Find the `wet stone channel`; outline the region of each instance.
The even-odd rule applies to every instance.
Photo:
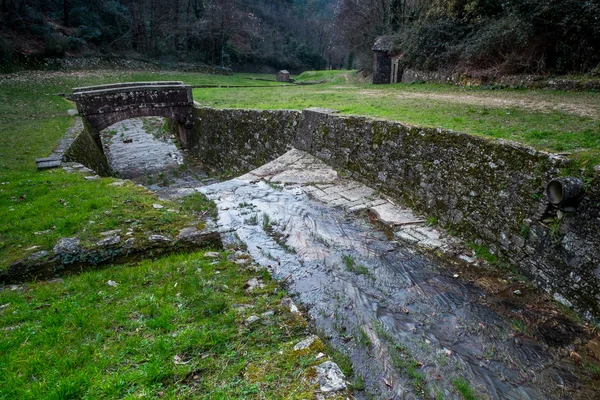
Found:
[[[171,138],[147,131],[161,131],[160,121],[131,120],[115,125],[104,136],[110,164],[122,176],[146,185],[163,196],[180,196],[199,191],[216,202],[219,212],[218,223],[225,243],[245,247],[257,263],[265,267],[294,294],[311,319],[319,336],[350,357],[356,376],[362,376],[364,389],[354,391],[355,398],[407,399],[416,398],[461,399],[472,393],[479,398],[510,399],[537,399],[598,398],[580,376],[581,367],[572,361],[569,351],[587,335],[581,327],[557,315],[551,307],[540,307],[542,295],[526,285],[505,280],[497,273],[488,274],[467,254],[456,254],[457,243],[410,211],[381,196],[368,186],[346,179],[325,164],[304,152],[292,150],[276,160],[235,179],[218,182],[187,163]],[[537,325],[525,328],[519,324],[522,319],[536,321]]]

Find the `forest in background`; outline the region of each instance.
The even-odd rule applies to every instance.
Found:
[[[380,35],[393,35],[394,52],[402,55],[404,66],[422,70],[432,71],[441,70],[463,72],[483,71],[498,75],[529,73],[539,74],[548,73],[562,74],[592,72],[600,75],[600,0],[340,0],[336,14],[336,23],[349,50],[362,56],[361,63],[370,62],[372,56],[363,50],[373,44],[373,37]]]
[[[0,0],[0,60],[5,66],[28,57],[40,58],[87,54],[103,54],[166,61],[180,61],[233,68],[239,71],[267,71],[284,68],[297,72],[309,69],[370,68],[372,61],[371,47],[377,35],[393,36],[394,52],[401,55],[405,67],[431,71],[439,70],[471,73],[481,71],[494,74],[547,73],[583,73],[600,74],[600,0],[106,0]]]
[[[181,61],[233,68],[244,71],[286,68],[294,70],[323,69],[341,61],[333,60],[334,46],[328,41],[335,0],[27,0],[0,0],[0,56],[4,62],[12,62],[23,56],[54,57],[76,54],[94,53],[138,57],[164,61]]]

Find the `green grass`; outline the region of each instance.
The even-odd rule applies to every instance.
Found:
[[[497,255],[491,252],[489,248],[485,246],[477,244],[473,242],[467,242],[466,245],[474,252],[476,256],[486,261],[493,266],[498,265],[499,260]]]
[[[174,235],[178,228],[188,225],[203,213],[214,216],[214,210],[208,211],[202,207],[210,207],[200,195],[185,201],[189,204],[174,204],[160,202],[166,206],[158,211],[151,206],[159,201],[156,196],[132,185],[121,187],[110,186],[112,179],[86,181],[82,175],[58,170],[37,172],[34,159],[47,156],[73,122],[73,117],[67,116],[67,111],[75,105],[55,94],[68,92],[72,87],[123,81],[177,79],[183,79],[194,84],[209,84],[223,81],[224,77],[181,73],[123,73],[119,72],[83,74],[47,73],[33,73],[29,72],[7,78],[0,76],[0,221],[0,269],[5,269],[13,262],[35,251],[50,250],[59,238],[78,236],[87,244],[100,239],[99,232],[132,226],[136,232],[152,232],[165,235]],[[244,74],[231,78],[235,83],[254,84]],[[194,200],[199,210],[189,209]],[[168,209],[180,209],[180,213],[169,212]]]
[[[30,284],[19,290],[0,291],[0,328],[2,335],[0,342],[0,398],[27,399],[57,399],[78,398],[103,399],[144,397],[225,399],[240,398],[295,398],[312,398],[313,385],[309,379],[313,374],[311,366],[323,362],[314,360],[319,348],[297,354],[292,347],[307,336],[307,321],[283,308],[279,302],[286,295],[267,274],[242,270],[222,256],[215,265],[200,252],[195,254],[177,255],[129,266],[113,267],[69,277],[62,282]],[[276,311],[269,324],[258,323],[247,326],[242,322],[251,315],[258,315],[269,310]],[[245,281],[255,277],[264,279],[265,287],[249,293],[244,289]],[[253,308],[236,308],[235,304],[247,304]],[[108,280],[117,282],[116,288],[107,284]]]
[[[147,236],[147,231],[169,236],[176,235],[179,229],[196,221],[194,213],[215,207],[199,194],[187,200],[182,204],[161,201],[153,194],[130,183],[120,187],[111,186],[112,179],[104,179],[96,181],[86,181],[80,173],[68,173],[61,170],[53,170],[44,172],[12,173],[1,176],[2,182],[6,179],[8,183],[0,186],[0,220],[5,221],[0,226],[0,268],[6,268],[12,262],[35,251],[50,250],[61,237],[79,237],[82,241],[82,245],[89,245],[101,239],[100,232],[121,229],[133,229],[136,237]],[[152,206],[157,203],[164,205],[163,209],[156,209]],[[167,211],[171,209],[180,210],[179,213]],[[203,228],[203,224],[198,224],[197,228]],[[39,246],[30,250],[25,250],[34,246]],[[209,214],[214,215],[214,211],[208,211]]]
[[[347,255],[342,255],[342,260],[346,269],[351,272],[360,275],[364,275],[373,278],[373,275],[369,269],[363,265],[356,262],[351,256]]]
[[[475,391],[471,386],[468,381],[463,378],[458,378],[453,381],[453,385],[454,387],[464,400],[475,400],[479,399]]]
[[[403,345],[394,345],[396,346],[389,347],[391,359],[394,366],[397,370],[402,372],[409,380],[411,385],[416,392],[425,393],[427,381],[424,373],[420,371],[422,365],[408,353],[408,351]]]

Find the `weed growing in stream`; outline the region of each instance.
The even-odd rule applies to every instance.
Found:
[[[258,225],[258,216],[255,214],[244,220],[244,223],[248,225]]]
[[[268,232],[271,228],[271,223],[269,215],[265,213],[263,213],[262,220],[262,227],[265,232]]]
[[[358,264],[351,256],[343,254],[342,257],[343,262],[347,270],[351,272],[359,275],[363,275],[369,277],[374,278],[374,276],[368,268],[361,264]]]
[[[468,381],[463,378],[458,378],[453,381],[454,387],[464,400],[477,400],[480,398],[476,394],[476,392],[471,386]]]

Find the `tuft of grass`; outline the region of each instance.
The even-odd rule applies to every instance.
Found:
[[[258,223],[258,216],[255,214],[250,217],[244,220],[244,224],[245,223],[249,225],[257,225]]]
[[[476,256],[486,261],[492,266],[498,265],[499,260],[496,254],[492,253],[490,249],[482,245],[479,245],[473,242],[467,242],[466,244],[469,248],[475,252]]]
[[[342,257],[343,262],[347,270],[351,272],[356,274],[368,276],[373,278],[374,276],[368,268],[361,264],[358,264],[351,256],[344,254]]]
[[[429,226],[436,226],[438,223],[438,218],[434,217],[428,217],[426,221],[426,224]]]
[[[453,386],[457,392],[461,395],[464,400],[476,400],[479,398],[476,393],[476,392],[471,386],[468,381],[463,378],[458,378],[453,381]]]
[[[262,219],[262,225],[263,229],[265,232],[269,232],[272,228],[270,218],[268,214],[264,213],[263,212]]]
[[[364,330],[365,329],[360,328],[358,332],[358,337],[356,338],[357,344],[361,347],[365,348],[369,348],[372,344],[371,340]]]
[[[191,213],[197,216],[205,217],[216,218],[218,214],[218,211],[215,203],[208,199],[204,194],[198,192],[184,197],[180,200],[181,204],[180,209],[185,212]]]
[[[272,280],[264,280],[265,287],[250,295],[244,289],[245,282],[257,274],[240,268],[223,257],[217,264],[199,253],[171,256],[130,266],[87,272],[56,282],[33,283],[14,291],[0,291],[0,328],[3,333],[0,342],[0,365],[4,366],[0,379],[0,398],[38,399],[43,398],[116,398],[142,396],[172,398],[276,398],[282,393],[295,393],[297,398],[312,398],[315,387],[309,379],[312,367],[320,362],[315,360],[316,350],[299,356],[293,352],[293,345],[307,336],[307,321],[279,307],[285,292]],[[243,322],[251,314],[258,315],[268,310],[276,310],[269,324],[259,323],[247,327]],[[235,304],[249,304],[251,309],[236,309]],[[116,282],[116,286],[107,285],[108,280]]]
[[[410,355],[406,347],[402,345],[395,345],[390,348],[390,354],[393,365],[399,371],[404,373],[409,379],[414,390],[418,392],[426,392],[426,379],[425,374],[420,371],[421,364]]]
[[[279,191],[283,190],[283,186],[279,184],[272,182],[267,182],[268,185],[273,189],[277,191]]]

